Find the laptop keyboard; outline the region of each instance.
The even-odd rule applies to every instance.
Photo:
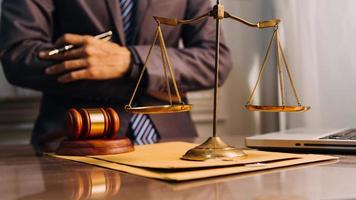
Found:
[[[334,134],[330,135],[320,138],[321,139],[325,139],[342,140],[356,140],[356,129],[350,129],[348,130]]]

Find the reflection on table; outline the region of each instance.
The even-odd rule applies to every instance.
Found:
[[[32,147],[28,145],[20,146],[0,146],[0,189],[1,199],[49,199],[53,200],[66,199],[123,199],[127,200],[136,199],[154,200],[158,199],[181,200],[191,199],[198,200],[228,200],[232,199],[253,200],[286,200],[333,199],[356,199],[356,192],[353,188],[356,184],[356,157],[351,155],[347,156],[342,156],[339,163],[322,163],[325,165],[312,165],[253,173],[225,176],[216,178],[177,183],[167,182],[140,177],[111,170],[46,156],[37,156]],[[230,142],[238,141],[237,138],[231,138]]]

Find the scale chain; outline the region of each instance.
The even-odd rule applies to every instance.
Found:
[[[280,61],[280,49],[278,44],[279,44],[278,26],[275,28],[277,33],[275,36],[275,43],[277,52],[276,53],[277,64],[278,72],[279,83],[281,99],[282,103],[282,106],[285,106],[286,102],[285,101],[285,91],[284,82],[283,73]]]
[[[168,62],[166,57],[164,53],[164,50],[163,45],[160,45],[161,54],[162,60],[162,65],[164,73],[166,85],[166,88],[168,93],[170,104],[171,105],[173,104],[171,90],[169,83],[168,75],[167,74],[167,69],[166,69],[168,64],[167,64]],[[158,28],[160,41],[160,44],[162,44],[161,33],[161,29],[160,24],[158,24]]]
[[[278,45],[278,46],[280,50],[284,64],[285,64],[286,69],[289,80],[292,87],[293,93],[296,99],[298,106],[301,106],[301,102],[299,96],[298,96],[296,88],[293,81],[289,67],[283,50],[281,44],[279,40]],[[277,34],[279,34],[278,31]]]
[[[276,29],[273,33],[272,37],[269,43],[266,54],[264,58],[263,63],[260,69],[259,73],[258,78],[251,94],[248,99],[247,104],[248,105],[250,105],[252,101],[256,91],[257,87],[258,86],[260,82],[266,65],[268,60],[268,56],[269,56],[273,41],[276,35]]]

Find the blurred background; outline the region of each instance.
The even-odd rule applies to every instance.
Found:
[[[222,0],[226,10],[231,13],[254,22],[277,18],[282,20],[280,28],[281,38],[297,89],[302,100],[303,104],[312,106],[312,110],[306,113],[282,114],[250,112],[243,108],[257,78],[259,68],[265,53],[266,47],[271,36],[273,30],[261,30],[250,28],[230,20],[225,20],[223,24],[225,37],[233,55],[234,67],[226,83],[222,88],[219,97],[219,135],[234,135],[238,134],[246,136],[274,131],[282,129],[298,127],[326,127],[330,128],[347,127],[356,127],[356,109],[353,104],[356,100],[353,87],[356,86],[356,24],[353,20],[356,16],[353,10],[356,6],[356,1],[352,0]],[[14,87],[8,84],[0,67],[0,144],[28,143],[33,123],[36,117],[41,95],[35,92]],[[194,104],[193,117],[202,136],[210,136],[212,119],[212,91],[206,91],[189,94],[190,101]],[[272,57],[256,96],[256,102],[263,104],[277,104],[279,100],[275,61]]]

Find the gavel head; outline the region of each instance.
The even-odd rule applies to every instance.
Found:
[[[119,130],[120,124],[119,116],[115,110],[111,108],[103,109],[104,108],[90,109],[79,109],[79,110],[72,108],[67,112],[66,117],[66,132],[69,139],[74,140],[83,139],[81,140],[100,138],[115,138]]]

